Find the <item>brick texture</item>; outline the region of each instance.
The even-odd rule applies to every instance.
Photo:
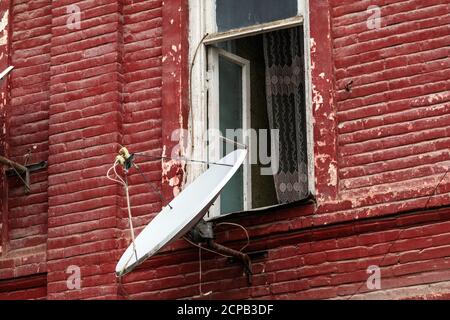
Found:
[[[46,160],[48,156],[48,115],[49,109],[50,51],[51,31],[50,27],[51,15],[51,1],[38,1],[31,3],[20,1],[14,1],[9,4],[5,2],[9,7],[8,41],[10,54],[8,59],[2,65],[2,69],[7,65],[13,65],[15,69],[8,81],[8,89],[5,95],[8,100],[6,115],[7,137],[4,152],[12,159],[22,164],[26,162],[31,163]],[[48,206],[47,185],[47,171],[43,170],[31,176],[31,191],[30,195],[25,195],[23,185],[17,177],[8,179],[8,186],[4,185],[3,190],[3,200],[7,199],[7,203],[2,205],[5,228],[3,232],[3,240],[7,240],[3,247],[3,256],[0,261],[15,266],[14,270],[4,270],[0,271],[1,278],[26,276],[45,271],[45,255],[47,236],[47,216]],[[30,156],[25,161],[25,155],[32,151]]]
[[[236,215],[221,219],[242,224],[248,230],[251,240],[247,251],[260,253],[253,261],[253,285],[249,287],[240,265],[225,258],[203,253],[202,292],[212,291],[210,299],[287,299],[450,298],[450,209],[450,176],[443,177],[449,165],[450,4],[448,0],[363,0],[311,0],[311,42],[316,199],[297,206]],[[107,180],[105,175],[121,145],[127,146],[132,152],[144,152],[158,156],[164,153],[171,130],[187,122],[187,63],[182,63],[187,45],[180,38],[187,29],[183,1],[164,3],[160,0],[11,1],[9,59],[15,67],[7,87],[1,89],[10,96],[1,101],[1,121],[8,129],[0,147],[21,164],[27,151],[35,145],[29,162],[48,160],[49,168],[32,174],[32,193],[25,195],[18,179],[12,178],[2,187],[2,230],[3,250],[0,260],[0,299],[167,299],[199,297],[199,270],[198,251],[182,240],[176,241],[123,278],[123,286],[119,285],[114,273],[115,264],[130,241],[128,218],[123,188]],[[159,211],[164,202],[133,168],[129,176],[133,223],[138,233]],[[163,171],[161,162],[138,157],[136,161],[144,173],[166,197],[174,194],[165,183],[175,174],[184,172],[181,167]],[[238,249],[247,241],[241,229],[227,225],[216,225],[217,242]],[[370,265],[380,266],[382,290],[369,290],[366,284]],[[73,291],[67,287],[68,266],[79,266],[81,274],[81,288]],[[381,29],[368,29],[368,5],[378,5],[381,10]],[[68,29],[68,6],[74,4],[81,9],[80,29]],[[179,57],[173,64],[165,53],[174,43]],[[0,67],[9,62],[0,58]]]
[[[2,23],[2,27],[0,31],[0,37],[2,40],[2,45],[0,45],[0,69],[3,70],[8,67],[9,53],[9,47],[8,43],[9,35],[9,3],[4,2],[0,4],[0,11],[2,14],[1,19]],[[7,122],[6,107],[7,109],[9,95],[8,90],[9,82],[7,78],[0,86],[0,90],[2,97],[0,101],[0,126],[1,130],[0,137],[0,154],[5,155],[7,154],[7,130],[6,126]],[[3,173],[3,168],[0,177],[0,184],[1,188],[0,203],[0,252],[4,252],[7,248],[1,244],[7,243],[6,235],[7,231],[3,227],[7,225],[3,220],[9,218],[5,212],[7,207],[7,183]]]
[[[287,232],[279,233],[270,240],[253,236],[254,226],[243,224],[249,229],[252,239],[250,251],[267,250],[267,257],[253,260],[254,275],[252,287],[248,286],[240,266],[229,262],[224,258],[205,253],[203,259],[202,287],[204,292],[213,291],[210,299],[241,299],[245,298],[260,299],[322,299],[329,298],[352,299],[368,298],[383,294],[387,297],[398,299],[434,295],[424,290],[416,292],[414,286],[449,281],[448,265],[450,257],[448,228],[450,221],[450,211],[447,209],[438,211],[438,217],[431,213],[422,213],[429,221],[423,222],[413,216],[374,222],[350,223],[339,228],[332,226],[313,228],[301,234],[294,234]],[[134,298],[160,299],[171,298],[183,298],[199,295],[198,259],[196,250],[186,248],[176,255],[164,254],[147,261],[142,268],[127,276],[124,286],[126,291]],[[365,284],[368,277],[367,268],[372,265],[378,265],[381,270],[381,290],[369,290]],[[404,288],[403,292],[395,292],[396,288]],[[237,242],[233,244],[237,248],[242,244]]]
[[[0,300],[21,300],[25,299],[32,300],[42,300],[46,299],[47,294],[46,287],[46,274],[40,274],[20,279],[6,280],[0,280]]]
[[[27,163],[39,162],[48,158],[48,126],[50,94],[49,90],[50,72],[50,53],[51,31],[49,24],[51,20],[51,1],[39,1],[29,5],[23,2],[14,3],[13,10],[11,49],[12,55],[11,63],[15,68],[11,78],[11,102],[8,114],[9,120],[9,152],[11,157],[19,163],[24,163],[24,157],[30,149],[31,153]],[[43,170],[31,176],[31,191],[29,195],[24,195],[23,186],[18,179],[11,179],[9,195],[9,217],[8,221],[10,250],[16,250],[40,248],[45,251],[48,207],[47,200],[47,171]]]
[[[67,28],[68,18],[67,5],[64,1],[52,4],[52,18],[51,22],[52,38],[51,55],[50,106],[49,204],[48,235],[48,298],[87,298],[102,295],[115,297],[116,291],[113,263],[116,258],[118,216],[121,204],[120,190],[105,178],[106,171],[111,165],[123,137],[123,118],[122,105],[124,86],[122,65],[123,39],[122,3],[115,1],[77,1],[81,14],[80,30]],[[66,269],[72,265],[79,266],[82,278],[82,289],[66,295]]]
[[[361,193],[369,195],[359,203],[364,206],[419,197],[430,193],[429,188],[435,186],[449,166],[450,157],[448,136],[449,90],[450,69],[449,58],[450,4],[446,1],[391,1],[381,2],[381,29],[367,29],[368,13],[364,2],[336,2],[332,9],[332,30],[335,62],[336,102],[339,133],[339,186],[345,197],[352,198]],[[351,91],[346,90],[345,85],[352,82]],[[447,185],[447,179],[442,185],[442,193]]]
[[[161,67],[162,45],[162,1],[133,1],[124,3],[124,53],[123,57],[124,81],[124,131],[123,144],[135,152],[146,152],[157,156],[162,153],[162,147],[161,138],[162,134],[161,103],[162,71]],[[150,218],[160,211],[161,207],[160,196],[153,190],[161,188],[161,161],[138,157],[136,161],[144,174],[154,184],[154,188],[148,185],[140,174],[135,170],[130,173],[130,191],[134,218],[134,226],[139,230],[146,225]],[[122,202],[122,214],[119,227],[125,231],[123,235],[129,238],[128,215],[126,211],[126,202]]]

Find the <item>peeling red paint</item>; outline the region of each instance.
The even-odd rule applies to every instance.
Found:
[[[162,90],[167,94],[163,94],[162,109],[163,138],[164,154],[178,156],[183,156],[183,152],[182,147],[178,149],[175,155],[172,150],[182,144],[184,138],[181,136],[173,141],[172,136],[173,132],[180,129],[187,129],[188,107],[188,83],[189,79],[188,72],[188,0],[177,0],[175,1],[166,1],[162,7],[163,13],[163,38],[162,57],[163,65]],[[181,188],[184,177],[185,164],[178,161],[171,160],[167,161],[163,160],[163,164],[162,191],[165,198],[169,201],[178,193]]]
[[[0,1],[0,72],[6,69],[9,65],[10,58],[9,55],[9,41],[8,41],[10,33],[9,27],[10,9],[10,1]],[[8,156],[8,114],[7,109],[9,102],[9,80],[7,76],[0,84],[0,154]],[[1,196],[0,211],[1,209],[0,222],[3,226],[0,230],[0,238],[1,254],[7,253],[9,249],[9,240],[8,221],[9,217],[8,198],[8,182],[2,173],[0,176]]]
[[[316,195],[320,206],[323,202],[335,200],[337,196],[338,184],[338,177],[336,173],[337,161],[336,127],[337,123],[334,115],[335,113],[332,97],[333,87],[333,81],[332,77],[333,71],[331,56],[332,56],[332,42],[330,38],[331,28],[330,17],[330,6],[328,1],[320,0],[322,1],[314,1],[310,9],[310,45],[311,57],[312,105],[314,121],[314,155],[315,163]]]

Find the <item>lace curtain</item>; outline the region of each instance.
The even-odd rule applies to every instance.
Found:
[[[264,34],[264,52],[266,68],[266,89],[267,107],[270,129],[279,129],[279,143],[278,147],[279,163],[279,171],[274,175],[275,187],[279,203],[287,203],[305,198],[308,193],[308,186],[305,115],[305,98],[303,34],[301,28],[292,28]]]

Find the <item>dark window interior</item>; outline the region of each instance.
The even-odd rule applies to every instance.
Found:
[[[250,89],[251,103],[250,110],[251,118],[250,120],[252,129],[270,129],[267,107],[266,88],[266,64],[264,56],[263,34],[253,36],[246,37],[224,42],[217,44],[218,47],[250,61]],[[261,168],[268,166],[262,165],[259,157],[257,157],[258,163],[252,164],[251,169],[252,187],[252,208],[257,208],[279,204],[275,187],[274,176],[261,174]],[[235,204],[230,207],[231,203],[229,198],[235,197],[236,193],[236,185],[228,184],[222,192],[222,199],[228,201],[222,201],[221,209],[222,213],[227,213],[235,211],[239,211],[239,205]],[[232,71],[234,67],[226,68],[222,65],[219,70],[225,74],[220,76],[220,86],[224,88],[220,91],[221,100],[228,101],[232,97],[224,97],[224,95],[233,95],[229,92],[240,92],[230,87],[238,84],[238,77],[234,80],[224,82],[223,76]],[[242,179],[241,172],[236,179],[237,181]],[[289,148],[296,148],[294,142]],[[300,126],[306,128],[305,123],[301,123]],[[269,142],[268,156],[271,154]],[[231,192],[227,198],[227,190]],[[238,210],[230,210],[234,207]],[[226,128],[219,128],[223,131]],[[236,125],[227,127],[236,127]],[[240,112],[236,110],[233,112]],[[270,140],[270,133],[268,137]]]
[[[279,20],[296,16],[298,11],[297,8],[297,0],[216,0],[216,21],[219,32],[237,28],[245,27],[253,25]]]
[[[268,129],[269,127],[266,103],[265,76],[265,65],[264,56],[262,34],[257,36],[242,38],[235,41],[236,54],[246,59],[251,61],[250,75],[251,91],[251,105],[250,109],[251,115],[251,127],[255,129]],[[273,176],[260,174],[261,164],[259,163],[252,165],[252,203],[254,208],[272,205],[277,203]]]

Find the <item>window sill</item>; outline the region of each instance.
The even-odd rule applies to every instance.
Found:
[[[316,200],[314,195],[310,193],[305,199],[300,200],[289,203],[272,205],[272,206],[261,207],[243,211],[239,211],[233,212],[218,216],[211,217],[209,218],[205,218],[205,221],[212,222],[217,222],[228,221],[231,219],[238,219],[242,217],[246,217],[253,216],[257,214],[269,214],[279,210],[289,208],[293,208],[308,204],[315,204]]]

